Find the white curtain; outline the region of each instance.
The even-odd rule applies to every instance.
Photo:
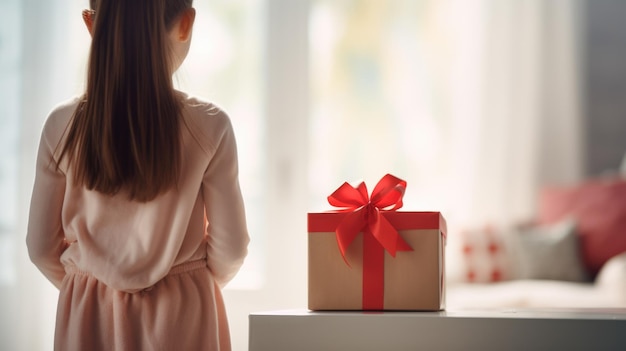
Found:
[[[581,36],[580,3],[575,0],[542,1],[489,0],[478,2],[449,1],[450,6],[464,6],[465,10],[449,22],[454,28],[453,42],[458,50],[452,82],[452,90],[451,157],[452,164],[449,183],[453,188],[454,197],[449,199],[452,217],[461,225],[481,224],[487,222],[509,224],[534,218],[538,190],[546,184],[572,182],[582,178],[583,141],[581,135]],[[448,14],[456,11],[442,8]]]
[[[341,171],[327,163],[341,164],[340,153],[328,148],[334,137],[328,133],[343,121],[316,119],[327,111],[331,116],[336,103],[308,88],[308,76],[313,84],[318,77],[309,75],[333,52],[318,51],[318,47],[303,45],[318,36],[333,38],[334,33],[318,33],[319,5],[332,10],[351,2],[267,0],[266,42],[272,53],[264,55],[267,82],[261,95],[264,100],[267,144],[266,155],[268,187],[262,208],[252,209],[266,215],[263,245],[267,276],[260,291],[227,291],[233,338],[236,349],[245,350],[247,343],[247,313],[270,308],[306,307],[306,236],[305,211],[325,206],[322,201],[340,182],[363,178],[371,184],[388,171],[409,180],[406,209],[442,210],[454,229],[487,221],[514,222],[532,217],[538,188],[545,183],[576,181],[582,176],[581,99],[580,53],[581,49],[581,0],[485,0],[381,1],[377,3],[413,4],[420,15],[420,48],[427,50],[424,61],[416,61],[414,69],[430,79],[427,85],[409,85],[435,100],[419,107],[411,118],[394,111],[392,135],[399,143],[374,146],[359,141],[355,159]],[[23,243],[38,140],[43,120],[55,103],[81,91],[83,68],[80,54],[89,41],[85,32],[78,41],[67,41],[69,31],[83,31],[79,13],[88,1],[14,1],[12,11],[0,13],[0,20],[17,19],[17,28],[0,25],[2,37],[19,35],[20,80],[12,84],[19,93],[19,116],[0,116],[1,122],[18,121],[20,133],[16,153],[19,162],[15,177],[16,198],[3,196],[3,206],[17,207],[10,242],[14,249],[15,281],[2,281],[1,349],[18,350],[51,350],[56,293],[28,261]],[[417,107],[398,87],[383,111],[403,110],[398,106]],[[361,137],[372,135],[390,119],[377,121],[374,114],[368,127],[359,131]],[[348,18],[322,16],[322,23],[335,23],[337,31],[348,25]],[[339,128],[347,138],[340,145],[347,149],[354,135],[344,129]],[[370,146],[378,164],[374,167],[364,155]],[[394,23],[394,36],[404,34],[404,23]],[[1,105],[9,106],[6,96],[0,96]],[[312,19],[309,34],[305,23],[307,17]],[[393,72],[394,65],[385,64],[385,71]],[[291,21],[296,10],[298,23]],[[8,246],[3,238],[3,253]],[[2,73],[3,87],[8,84]],[[395,80],[404,72],[395,72]]]

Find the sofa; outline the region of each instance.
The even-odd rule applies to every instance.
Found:
[[[540,192],[537,217],[530,223],[503,228],[485,226],[448,234],[450,238],[446,252],[447,268],[447,309],[500,308],[626,308],[626,178],[621,175],[613,175],[587,180],[578,184],[545,187]]]
[[[447,309],[517,308],[626,308],[626,253],[614,257],[605,264],[595,280],[588,282],[574,282],[558,280],[532,279],[515,279],[493,283],[461,283],[455,282],[448,285],[447,294]]]

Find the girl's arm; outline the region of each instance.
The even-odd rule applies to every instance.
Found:
[[[39,269],[58,289],[66,273],[60,261],[60,257],[66,247],[62,223],[61,215],[65,190],[65,176],[56,166],[53,156],[54,150],[46,136],[46,127],[41,138],[37,159],[35,181],[31,201],[27,236],[26,241],[30,259]]]
[[[238,179],[238,165],[236,143],[231,124],[227,117],[223,114],[224,131],[203,178],[203,195],[205,203],[206,215],[209,222],[207,256],[208,264],[218,285],[222,287],[235,276],[241,266],[246,255],[249,238],[246,223],[244,206]]]

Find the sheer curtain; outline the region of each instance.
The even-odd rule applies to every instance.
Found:
[[[572,181],[581,177],[580,96],[580,0],[440,0],[346,1],[324,0],[260,0],[250,7],[260,19],[248,33],[255,33],[259,50],[233,51],[232,59],[246,54],[256,69],[232,69],[217,82],[235,81],[245,93],[240,96],[252,110],[230,109],[231,100],[223,98],[234,119],[253,110],[256,119],[239,118],[240,153],[254,155],[246,164],[261,164],[261,168],[244,171],[258,183],[248,182],[250,215],[260,216],[251,229],[258,269],[248,287],[232,287],[226,293],[235,351],[247,349],[247,313],[265,309],[306,307],[306,212],[328,208],[324,198],[344,181],[364,179],[372,186],[384,173],[393,173],[409,181],[404,208],[414,210],[441,210],[448,218],[451,230],[485,221],[514,222],[532,216],[537,188],[546,183]],[[2,349],[51,350],[56,293],[29,262],[23,242],[39,134],[46,114],[57,102],[81,91],[85,56],[89,39],[81,24],[80,11],[88,1],[65,1],[7,0],[0,3],[2,84],[2,141],[15,161],[2,163],[2,207],[7,219],[2,224],[1,250],[15,256],[6,260],[13,268],[0,270],[3,316],[0,320]],[[220,92],[219,86],[199,87],[190,66],[179,83],[206,97]],[[251,5],[243,1],[221,1],[224,16],[243,26],[254,22],[237,22],[237,7]],[[201,27],[217,36],[205,36],[204,43],[230,35],[217,30],[223,27]],[[200,52],[199,66],[221,52]],[[5,139],[6,127],[19,132],[17,140]],[[252,86],[237,78],[259,74]],[[253,137],[245,129],[261,131]],[[195,32],[194,45],[203,39]]]
[[[452,81],[451,110],[452,171],[449,179],[456,201],[450,199],[449,204],[454,204],[450,211],[459,224],[486,221],[510,223],[531,219],[534,214],[537,193],[540,187],[549,183],[574,182],[582,177],[581,103],[582,99],[580,66],[581,36],[580,3],[574,0],[544,1],[511,1],[482,1],[482,6],[468,7],[467,11],[476,11],[475,22],[458,18],[448,23],[457,25],[453,41],[459,49]]]

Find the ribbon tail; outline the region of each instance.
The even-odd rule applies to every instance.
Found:
[[[369,228],[373,236],[392,257],[395,257],[397,251],[410,251],[414,250],[410,246],[400,235],[395,227],[382,215],[378,209],[374,209],[373,213],[370,213],[370,217]]]
[[[365,223],[363,219],[363,215],[364,215],[362,210],[358,210],[354,212],[347,213],[344,219],[337,227],[335,231],[338,245],[343,258],[345,262],[349,265],[346,257],[346,253],[348,248],[352,242],[365,226]]]

